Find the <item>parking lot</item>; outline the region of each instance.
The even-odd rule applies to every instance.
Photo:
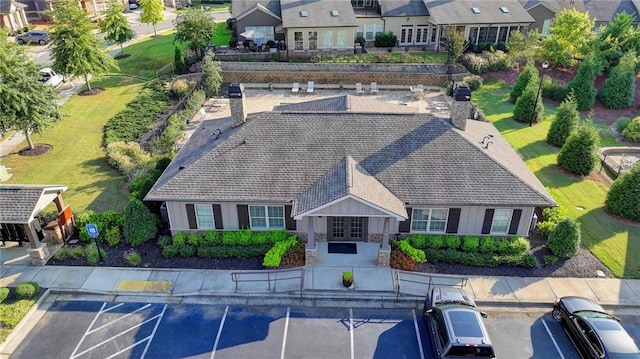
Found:
[[[397,309],[313,308],[170,304],[122,303],[79,301],[56,301],[11,357],[18,358],[267,358],[432,358],[432,351],[419,310]],[[548,358],[575,359],[579,357],[559,324],[555,323],[545,308],[532,310],[491,308],[485,321],[499,358]],[[640,334],[640,320],[637,315],[619,315],[630,333],[637,339]]]

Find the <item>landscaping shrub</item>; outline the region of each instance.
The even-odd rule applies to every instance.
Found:
[[[17,286],[15,290],[16,291],[16,295],[18,299],[30,299],[34,298],[37,294],[40,288],[38,284],[34,282],[27,282],[17,285]]]
[[[480,239],[476,236],[464,236],[462,240],[462,248],[461,246],[462,251],[467,252],[478,252]]]
[[[480,238],[478,249],[479,253],[489,253],[496,252],[498,247],[497,243],[497,239],[494,238],[489,236],[484,236]]]
[[[561,148],[557,157],[557,161],[559,165],[571,172],[580,175],[588,175],[594,168],[598,159],[597,154],[597,150],[599,139],[597,131],[594,126],[589,120],[577,126],[576,130],[572,133]]]
[[[175,256],[178,254],[178,250],[179,246],[172,244],[168,244],[170,245],[165,245],[162,249],[162,255],[167,258],[170,258]]]
[[[157,230],[157,219],[155,215],[149,212],[146,206],[140,201],[136,199],[130,199],[124,209],[124,221],[123,232],[125,241],[134,247],[142,244],[155,237]]]
[[[65,247],[60,248],[54,255],[54,258],[60,260],[64,260],[70,257],[71,255],[69,247],[63,246]]]
[[[543,258],[545,265],[550,265],[555,263],[558,261],[558,257],[557,257],[553,255],[545,255]]]
[[[285,253],[298,242],[297,236],[292,236],[288,239],[283,241],[278,242],[266,253],[262,263],[264,267],[271,268],[276,268],[281,265],[282,259]]]
[[[470,72],[477,75],[493,71],[500,71],[510,69],[513,65],[512,60],[502,51],[489,52],[485,51],[480,54],[470,53],[465,53],[462,57],[461,62],[467,69]]]
[[[94,242],[93,242],[84,247],[84,254],[86,255],[88,264],[92,265],[96,265],[98,264],[100,260],[100,256],[102,256],[102,258],[106,258],[107,254],[106,253],[103,249],[99,249],[101,251],[99,252],[98,252],[98,248]]]
[[[574,93],[576,100],[577,107],[579,111],[587,110],[593,108],[595,102],[596,92],[595,84],[596,77],[599,71],[597,63],[594,59],[588,58],[581,62],[576,75],[567,85],[568,90]]]
[[[119,233],[123,225],[124,219],[122,214],[112,210],[108,210],[101,213],[97,213],[90,210],[75,213],[76,228],[78,228],[80,241],[85,244],[92,241],[86,229],[86,224],[95,224],[100,235],[97,241],[101,242],[108,236],[113,233],[108,233],[111,228],[117,228]],[[112,237],[107,240],[114,240]]]
[[[184,63],[184,58],[182,49],[178,46],[176,46],[174,52],[174,66],[177,72],[181,73],[185,70],[186,66],[185,61]]]
[[[614,109],[620,109],[629,107],[633,105],[634,97],[637,59],[635,51],[632,51],[625,54],[620,60],[617,66],[612,69],[604,83],[603,87],[598,95],[599,99],[606,107]]]
[[[515,104],[517,100],[522,94],[527,86],[539,76],[537,68],[531,63],[525,66],[519,75],[518,79],[511,91],[509,95],[510,101]]]
[[[70,252],[71,257],[75,259],[81,258],[85,256],[85,248],[81,246],[75,246]]]
[[[623,137],[627,140],[633,142],[640,142],[640,116],[639,116],[630,121],[626,127],[622,132]]]
[[[299,267],[305,265],[305,243],[297,240],[296,244],[291,247],[285,254],[282,259],[281,268],[286,267]]]
[[[141,262],[141,257],[139,253],[135,250],[133,249],[129,249],[123,254],[123,258],[131,265],[134,266],[138,266]]]
[[[503,252],[502,250],[501,254],[510,255],[521,255],[527,253],[530,249],[530,243],[526,238],[522,237],[509,237],[501,240],[508,242],[508,245]]]
[[[193,257],[196,253],[196,249],[195,247],[191,245],[185,244],[186,245],[182,245],[178,246],[178,251],[181,257]]]
[[[128,198],[133,198],[142,201],[146,195],[155,183],[162,173],[164,169],[158,169],[158,162],[156,162],[155,168],[142,173],[142,171],[138,172],[138,174],[131,182],[129,189],[130,193]],[[166,154],[157,152],[153,156],[162,156]],[[151,146],[153,149],[154,143],[153,139]],[[170,146],[173,147],[173,142]]]
[[[542,209],[542,220],[536,224],[536,231],[541,235],[547,237],[559,221],[563,219],[567,218],[566,212],[563,208],[559,207],[550,207]]]
[[[2,303],[6,300],[9,295],[10,291],[10,289],[5,287],[1,287],[3,288],[0,288],[0,303]]]
[[[516,121],[530,124],[540,121],[544,110],[544,105],[541,96],[538,91],[539,79],[532,79],[517,100],[514,108],[513,117]]]
[[[640,161],[632,167],[630,171],[617,178],[612,185],[607,195],[605,202],[605,207],[607,211],[617,214],[627,219],[640,222]]]
[[[159,247],[164,249],[166,246],[174,244],[173,243],[173,238],[169,236],[160,236],[157,242],[157,243]]]
[[[245,229],[237,231],[224,231],[222,235],[222,240],[223,244],[228,245],[246,245],[250,244],[250,241],[252,236],[252,232],[248,229]]]
[[[421,248],[429,248],[440,249],[445,248],[445,237],[443,236],[430,236],[427,240],[426,246]]]
[[[395,47],[397,42],[397,36],[392,32],[388,32],[390,33],[384,33],[376,34],[375,39],[375,47],[386,47],[388,48]]]
[[[220,232],[216,231],[209,231],[204,234],[202,241],[202,245],[205,246],[221,245],[222,243],[222,236]]]
[[[581,236],[580,229],[576,221],[569,218],[565,218],[558,223],[548,236],[547,246],[553,253],[555,255],[562,258],[569,258],[575,255],[578,251],[580,244]]]
[[[114,168],[131,179],[135,178],[148,171],[152,165],[152,159],[150,155],[140,147],[140,144],[136,142],[128,142],[118,141],[109,143],[106,147],[107,157],[107,162]]]
[[[391,268],[408,271],[414,271],[417,269],[417,265],[415,261],[411,257],[400,250],[395,242],[397,241],[392,241],[391,245],[390,264]]]
[[[169,92],[170,97],[174,99],[180,99],[188,94],[189,90],[195,85],[195,82],[184,78],[179,78],[174,81],[171,84]]]
[[[571,94],[559,106],[549,130],[546,139],[548,143],[557,147],[562,147],[579,122],[579,114],[574,96]]]
[[[360,35],[361,36],[357,36],[354,42],[360,44],[363,49],[365,48],[366,41],[364,37]]]
[[[185,109],[188,113],[190,118],[201,108],[204,103],[206,99],[204,90],[194,90],[187,100],[185,105]]]
[[[632,121],[632,119],[628,117],[621,117],[616,120],[616,124],[618,132],[622,133],[629,125]]]
[[[189,233],[185,232],[177,232],[173,237],[173,244],[178,245],[178,246],[183,245],[187,243],[187,238],[189,235]]]
[[[121,232],[119,227],[115,226],[110,228],[109,228],[105,231],[104,236],[105,240],[110,246],[114,246],[119,244],[121,241]]]
[[[569,92],[564,82],[548,77],[543,78],[542,93],[543,98],[550,98],[556,101],[563,101],[567,96]]]
[[[407,238],[410,242],[411,246],[415,248],[422,249],[427,247],[427,238],[425,235],[421,234],[417,234],[411,236]]]
[[[507,51],[507,49],[506,42],[502,41],[498,41],[495,47],[497,51],[498,50],[502,51],[506,53]]]
[[[459,236],[451,235],[449,235],[444,238],[444,248],[455,250],[459,249],[461,245],[461,240]]]
[[[260,245],[228,245],[204,247],[198,248],[198,255],[205,258],[227,258],[231,257],[240,258],[248,258],[252,257],[263,256],[272,248],[273,244],[264,244]]]
[[[186,243],[191,246],[196,247],[200,246],[202,242],[202,235],[198,233],[192,232],[187,235],[186,239]]]
[[[494,267],[500,265],[523,266],[521,267],[533,268],[539,266],[537,259],[534,255],[528,254],[498,255],[490,253],[484,253],[462,252],[448,249],[444,250],[429,249],[425,251],[428,260],[434,262],[438,261],[452,263],[457,263],[466,265],[477,266]]]
[[[463,78],[462,81],[468,85],[471,91],[473,91],[477,90],[481,88],[483,84],[483,78],[477,75],[468,75]]]
[[[417,249],[413,247],[408,239],[401,240],[395,241],[398,248],[404,253],[409,256],[417,263],[424,263],[426,260],[425,254],[423,250]]]

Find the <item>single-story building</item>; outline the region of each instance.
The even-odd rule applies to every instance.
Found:
[[[9,34],[15,34],[29,25],[28,20],[26,16],[25,9],[28,6],[15,0],[0,0],[0,28],[6,29]]]

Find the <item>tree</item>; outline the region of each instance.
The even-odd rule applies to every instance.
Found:
[[[611,67],[615,67],[624,54],[634,51],[640,54],[640,29],[636,28],[632,23],[636,21],[634,16],[625,12],[619,12],[614,19],[605,26],[601,27],[597,37],[595,46],[603,56],[605,60],[605,69]]]
[[[453,27],[446,27],[444,33],[447,40],[447,44],[448,54],[451,61],[454,66],[457,64],[458,60],[462,55],[466,47],[464,38],[462,34]]]
[[[157,36],[156,28],[156,24],[164,20],[163,9],[164,11],[164,6],[161,0],[140,0],[140,4],[142,8],[140,16],[140,22],[147,24],[152,24],[154,31],[154,37]]]
[[[580,63],[576,76],[568,83],[567,88],[569,91],[573,91],[576,99],[577,108],[581,111],[589,109],[594,106],[596,94],[597,92],[594,85],[598,72],[598,66],[593,57],[589,57]]]
[[[76,76],[83,76],[90,92],[89,74],[98,75],[106,73],[111,69],[117,69],[118,65],[113,58],[104,51],[104,44],[97,36],[92,33],[93,26],[87,14],[83,11],[75,0],[59,0],[52,11],[53,23],[51,34],[51,53],[54,58],[53,67],[56,72]]]
[[[53,88],[45,85],[40,80],[38,65],[28,56],[23,48],[7,41],[7,33],[0,28],[0,99],[0,130],[5,131],[13,129],[24,133],[30,150],[35,148],[30,133],[40,133],[55,121],[60,119],[59,107],[55,101],[58,97]]]
[[[588,175],[594,168],[598,158],[596,153],[599,140],[597,131],[591,121],[588,120],[578,126],[565,142],[560,151],[557,157],[557,161],[559,165],[571,172],[580,175]]]
[[[614,67],[605,81],[604,85],[598,96],[600,100],[606,107],[614,109],[620,109],[629,107],[633,105],[635,88],[636,73],[635,69],[638,62],[635,51],[631,51],[623,56],[620,60],[618,64]]]
[[[215,24],[214,19],[207,14],[203,9],[194,9],[192,8],[187,11],[189,12],[178,15],[175,20],[176,29],[175,40],[186,43],[192,50],[196,51],[199,59],[202,55],[202,48],[208,44],[213,34]]]
[[[542,46],[541,57],[553,64],[566,67],[574,64],[576,58],[581,58],[586,56],[589,52],[589,46],[594,36],[592,30],[595,24],[595,20],[590,18],[588,13],[579,11],[573,8],[565,9],[556,14],[547,36],[543,38],[541,46]]]
[[[607,211],[617,214],[627,219],[640,222],[640,162],[634,165],[630,171],[617,178],[612,185],[607,195],[605,203],[605,207]]]
[[[548,237],[547,246],[553,253],[555,255],[562,258],[571,258],[578,252],[581,240],[581,232],[577,222],[570,218],[566,218],[559,221],[555,227],[552,230]]]
[[[511,58],[516,61],[523,59],[528,63],[533,62],[539,49],[542,36],[535,28],[534,30],[528,31],[526,36],[518,31],[511,32],[506,45],[509,52],[508,53]]]
[[[524,90],[527,86],[533,79],[538,78],[539,74],[537,69],[532,63],[527,64],[519,75],[518,79],[511,92],[510,93],[510,100],[512,103],[516,103],[517,99],[521,96]]]
[[[571,92],[563,101],[558,108],[553,121],[547,134],[547,142],[558,147],[562,147],[570,135],[577,125],[579,120],[579,111],[578,113],[575,97]]]
[[[174,55],[174,66],[176,70],[180,73],[184,71],[186,67],[186,66],[182,49],[179,46],[175,46]]]
[[[541,94],[539,91],[539,78],[535,77],[534,76],[526,87],[522,94],[517,100],[514,110],[513,117],[516,121],[530,124],[530,125],[541,120],[542,114],[544,111],[544,106]]]
[[[149,211],[142,201],[134,198],[130,198],[123,212],[124,218],[123,231],[124,237],[126,242],[133,246],[137,246],[142,244],[153,238],[157,232],[157,217]]]
[[[124,5],[113,0],[110,1],[106,10],[104,13],[104,17],[100,25],[101,32],[105,35],[105,39],[109,41],[114,41],[120,45],[121,49],[121,54],[124,54],[123,43],[131,40],[135,37],[135,33],[131,28],[126,18],[123,14],[124,9]]]
[[[206,96],[209,96],[214,93],[218,94],[217,93],[223,81],[222,75],[222,71],[220,62],[215,60],[213,53],[207,53],[204,58],[203,71],[203,78],[202,80]]]

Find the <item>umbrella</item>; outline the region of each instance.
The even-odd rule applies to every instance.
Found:
[[[265,37],[266,36],[262,33],[256,30],[250,30],[242,33],[239,35],[247,39],[257,39]]]

